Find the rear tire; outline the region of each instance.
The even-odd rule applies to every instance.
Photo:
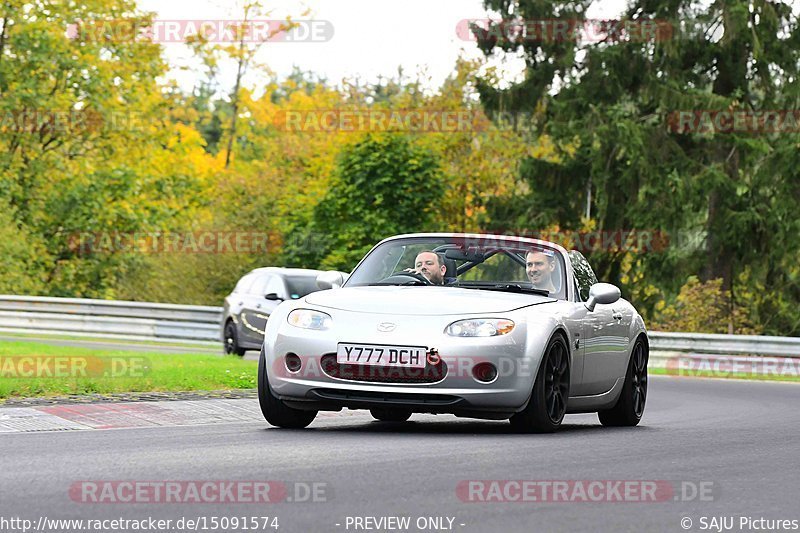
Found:
[[[375,408],[377,409],[370,409],[370,412],[373,418],[380,421],[389,422],[404,422],[408,420],[412,414],[411,411],[399,410],[394,410]]]
[[[226,354],[235,354],[239,356],[243,356],[246,350],[238,345],[238,334],[235,325],[232,320],[228,320],[225,325],[224,330],[224,349]]]
[[[259,359],[258,372],[258,395],[260,407],[263,415],[267,422],[272,425],[283,428],[287,428],[298,429],[307,427],[314,419],[317,415],[317,411],[306,411],[296,409],[286,406],[284,402],[273,395],[270,388],[266,370],[267,367],[265,354],[263,346],[262,347]]]
[[[613,408],[597,412],[601,425],[616,427],[632,427],[637,425],[640,421],[645,408],[648,381],[647,366],[649,354],[644,342],[640,337],[634,345],[625,378],[624,385],[616,404]]]
[[[560,426],[566,412],[570,381],[569,366],[569,353],[566,342],[561,335],[555,335],[549,342],[534,384],[533,390],[527,405],[524,410],[513,415],[510,420],[512,427],[518,431],[526,433],[551,433],[556,431]]]

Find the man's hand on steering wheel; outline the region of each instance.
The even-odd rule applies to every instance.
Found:
[[[412,269],[404,269],[406,270],[395,272],[393,276],[399,275],[403,275],[408,276],[421,281],[427,285],[432,285],[431,281],[426,277],[422,274]]]

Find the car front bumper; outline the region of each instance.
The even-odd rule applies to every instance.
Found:
[[[494,337],[453,337],[445,334],[443,329],[456,318],[438,317],[393,317],[398,326],[394,332],[384,333],[365,327],[365,318],[338,311],[335,320],[337,328],[327,331],[303,330],[283,322],[278,326],[271,324],[264,347],[267,377],[273,394],[293,408],[316,410],[337,410],[343,408],[393,407],[419,412],[445,413],[490,418],[504,418],[524,408],[529,398],[547,339],[530,338],[523,320],[518,318],[516,328],[508,334]],[[335,377],[325,370],[322,357],[335,358],[338,342],[373,344],[389,346],[423,346],[436,352],[446,366],[446,373],[434,382],[419,383],[363,381],[351,376]],[[488,384],[480,381],[473,376],[474,366],[483,362],[495,364],[498,376]],[[302,365],[298,372],[289,372],[285,362],[287,354],[299,355]]]

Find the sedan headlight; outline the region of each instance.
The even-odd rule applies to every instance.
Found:
[[[317,311],[305,309],[297,309],[289,313],[287,320],[290,325],[304,329],[321,330],[326,330],[330,328],[332,321],[331,316],[325,313]]]
[[[462,320],[452,323],[446,328],[445,333],[451,336],[462,337],[489,337],[493,336],[504,335],[510,332],[514,329],[515,325],[513,321],[506,319],[488,319],[470,319]]]

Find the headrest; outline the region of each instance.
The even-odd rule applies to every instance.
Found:
[[[446,267],[446,271],[444,275],[445,278],[457,278],[457,265],[455,259],[444,258],[444,264]]]

